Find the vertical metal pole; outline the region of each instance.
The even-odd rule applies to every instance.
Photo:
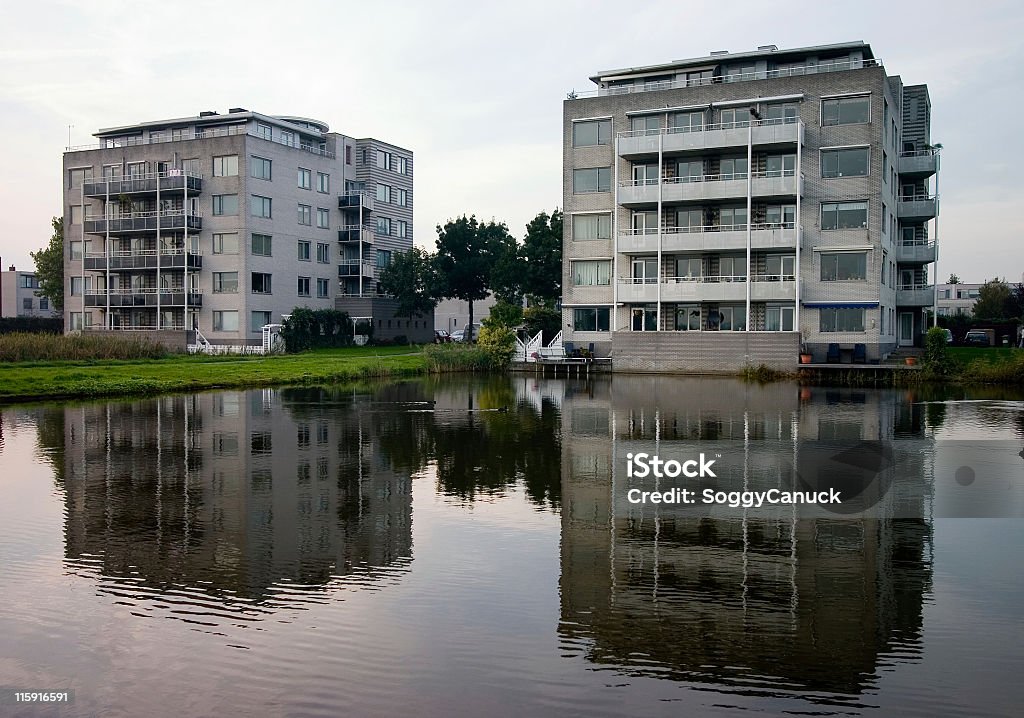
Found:
[[[662,268],[663,254],[661,225],[662,221],[663,201],[663,147],[664,133],[659,130],[657,179],[658,183],[657,222],[657,278],[656,331],[661,331],[662,297]]]
[[[752,245],[751,225],[752,201],[752,131],[754,119],[752,112],[748,120],[747,167],[746,220],[746,259],[745,306],[746,316],[745,329],[748,333],[751,329],[751,289],[752,273],[751,269]]]
[[[798,332],[802,344],[802,335],[800,325],[801,286],[802,282],[801,261],[802,228],[801,219],[802,173],[802,145],[804,130],[804,123],[798,117],[797,122],[797,129],[798,133],[795,174],[796,190],[795,221],[796,250],[795,257],[795,295],[794,318],[794,330]]]
[[[189,314],[189,283],[188,266],[189,246],[188,223],[189,210],[188,185],[187,180],[183,177],[183,224],[184,228],[183,255],[183,264],[184,268],[183,281],[183,329],[188,332],[189,326],[188,320]]]
[[[160,293],[161,283],[161,212],[160,181],[159,172],[157,172],[156,183],[156,273],[156,330],[162,329],[161,310],[161,295]]]
[[[359,225],[357,230],[359,239],[358,246],[357,271],[358,275],[359,297],[362,298],[363,294],[362,259],[364,250],[362,236],[362,230],[364,218],[363,215],[363,210],[365,195],[357,194],[359,201]]]
[[[104,239],[105,249],[104,256],[108,257],[109,253],[110,239],[110,225],[111,219],[107,216],[110,198],[110,180],[109,177],[105,183],[106,200],[104,207],[104,222],[105,230]],[[82,314],[83,328],[85,325],[85,268],[84,259],[86,255],[86,243],[84,233],[84,215],[83,217],[83,234],[82,238],[83,256],[83,305]],[[106,308],[106,323],[109,328],[110,320],[110,288],[109,285],[105,288]],[[83,193],[83,205],[84,203],[84,191]],[[107,261],[109,267],[109,257]]]
[[[612,219],[613,266],[612,279],[612,306],[610,311],[609,326],[609,331],[615,333],[617,325],[616,317],[618,308],[618,287],[619,281],[618,269],[619,261],[618,257],[619,253],[618,217],[619,207],[619,139],[616,135],[614,148],[615,152],[613,159],[613,196]],[[563,256],[569,256],[563,245]],[[575,231],[570,226],[570,232]]]
[[[935,259],[933,271],[933,322],[932,327],[937,326],[937,297],[938,275],[939,239],[939,194],[938,190],[939,186],[939,152],[934,150],[936,158],[936,169],[934,194],[936,207],[935,228],[934,244],[935,246]]]

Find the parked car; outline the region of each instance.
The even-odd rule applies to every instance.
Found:
[[[952,345],[954,340],[953,339],[952,331],[948,329],[944,329],[945,339],[947,345]]]
[[[979,330],[970,330],[965,335],[963,343],[966,346],[981,346],[986,347],[990,346],[990,338],[986,332]]]
[[[451,335],[449,334],[447,330],[437,329],[434,333],[434,343],[448,343],[452,341]]]
[[[451,341],[458,342],[467,341],[466,330],[464,328],[455,330],[451,335]],[[472,339],[475,340],[479,337],[480,324],[474,324],[472,334]]]

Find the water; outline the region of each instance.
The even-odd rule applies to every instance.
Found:
[[[0,424],[0,687],[75,690],[75,704],[58,709],[2,706],[3,715],[646,715],[1019,715],[1024,665],[1024,578],[1016,555],[1024,542],[1024,520],[938,518],[963,489],[1009,509],[998,515],[1024,516],[1018,485],[1024,482],[1024,397],[1005,391],[941,393],[759,386],[721,379],[618,377],[587,382],[520,379],[420,381],[359,390],[297,389],[219,392],[131,401],[4,408]],[[738,511],[700,520],[676,510],[623,509],[621,456],[632,447],[741,446],[751,471],[805,439],[906,440],[915,450],[890,492],[920,513],[909,518],[816,518]],[[970,486],[952,479],[966,463],[978,473]]]

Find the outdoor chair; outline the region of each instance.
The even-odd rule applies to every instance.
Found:
[[[838,343],[832,343],[828,344],[826,363],[841,363],[841,357],[840,348]]]
[[[865,364],[867,363],[866,350],[866,344],[862,343],[856,343],[854,346],[852,358],[852,363],[858,363]]]

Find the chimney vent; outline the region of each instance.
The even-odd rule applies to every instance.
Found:
[[[9,268],[9,271],[14,272],[16,271],[16,269],[15,265],[11,264]]]
[[[758,51],[777,51],[778,47],[773,44],[767,45],[758,46]]]
[[[219,114],[215,111],[202,111],[199,113],[199,117],[207,117],[216,116]]]
[[[247,112],[248,110],[244,108],[239,107],[229,108],[229,114],[242,113]]]
[[[729,50],[716,50],[710,52],[710,56],[716,56],[725,55],[729,54]]]

